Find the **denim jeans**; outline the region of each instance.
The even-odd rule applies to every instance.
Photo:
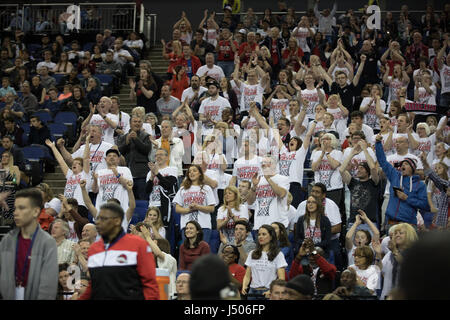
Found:
[[[229,78],[233,72],[234,70],[234,62],[232,61],[218,61],[217,64],[220,68],[221,67],[226,77]]]
[[[260,289],[250,288],[248,292],[248,295],[261,295],[259,296],[250,296],[246,299],[249,300],[266,300],[265,296],[262,294],[265,292],[269,290],[270,289]]]

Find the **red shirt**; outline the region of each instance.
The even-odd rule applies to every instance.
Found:
[[[189,81],[187,76],[186,73],[185,73],[180,80],[177,80],[177,77],[174,75],[171,80],[170,83],[171,88],[172,86],[172,95],[180,100],[181,100],[181,97],[184,90],[189,87]]]
[[[223,40],[219,42],[218,61],[234,61],[234,53],[231,46],[230,41],[225,41]],[[233,41],[235,47],[238,48],[239,46],[237,42],[238,41]]]
[[[197,247],[198,248],[191,249],[193,248],[185,248],[184,244],[183,243],[180,247],[179,254],[179,270],[191,270],[192,265],[196,259],[203,255],[210,253],[210,248],[208,243],[204,241],[201,241]]]
[[[240,61],[240,65],[241,67],[244,63],[248,63],[250,59],[252,52],[256,50],[257,44],[258,43],[250,44],[247,42],[245,42],[240,45],[238,53],[240,57],[243,53],[245,53],[244,58],[243,56]]]
[[[273,65],[278,65],[279,63],[278,55],[277,50],[277,40],[275,39],[276,40],[272,40],[272,44],[271,53]]]
[[[24,239],[21,234],[20,232],[19,234],[17,247],[18,245],[18,255],[16,263],[16,271],[17,269],[16,279],[22,282],[21,286],[26,287],[31,259],[30,261],[31,253],[30,251],[30,256],[27,257],[27,253],[31,244],[31,239]],[[23,270],[25,266],[26,259],[29,259],[27,263],[26,269],[25,272],[23,280],[22,278]]]
[[[292,65],[295,72],[296,70],[296,72],[300,69],[300,65],[298,61],[293,59],[294,58],[289,59],[290,54],[291,56],[291,50],[288,48],[286,48],[283,52],[282,58],[285,60],[290,59],[286,62],[286,65]],[[300,59],[301,60],[304,55],[304,53],[302,49],[298,47],[297,52],[292,56],[298,56]]]
[[[229,265],[229,270],[233,277],[241,283],[242,286],[243,281],[246,271],[244,267],[236,263]]]

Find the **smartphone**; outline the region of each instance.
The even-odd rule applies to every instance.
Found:
[[[393,187],[394,192],[400,191],[403,192],[403,189],[399,187]]]

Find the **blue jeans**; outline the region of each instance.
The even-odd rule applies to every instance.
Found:
[[[211,236],[212,230],[207,228],[202,228],[203,234],[203,241],[207,242],[209,244]],[[185,229],[184,227],[181,231],[182,241],[181,243],[184,243],[185,239]]]
[[[232,61],[218,61],[217,64],[220,68],[221,67],[226,77],[229,78],[233,72],[234,70],[234,62]]]
[[[250,296],[246,299],[249,300],[266,300],[265,296],[262,294],[265,292],[269,290],[270,289],[260,289],[250,288],[248,292],[248,295],[261,295],[259,296]]]

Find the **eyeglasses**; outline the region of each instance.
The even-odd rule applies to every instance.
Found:
[[[184,280],[177,280],[176,283],[177,285],[184,284],[188,284],[188,281]]]

